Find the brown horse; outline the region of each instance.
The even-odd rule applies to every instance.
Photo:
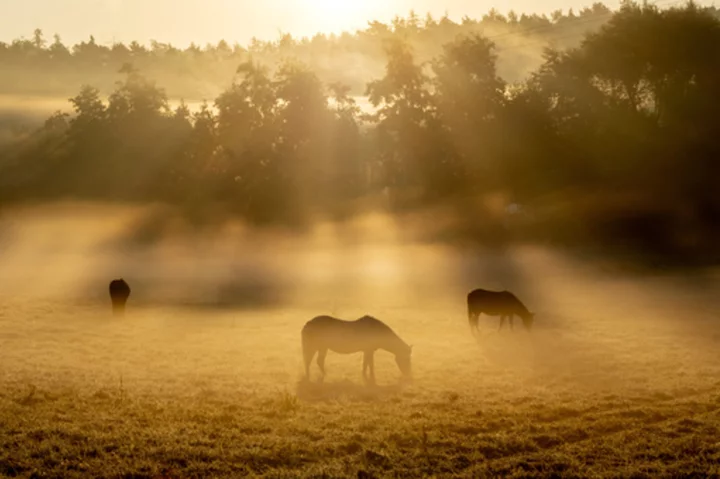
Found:
[[[467,295],[468,318],[471,330],[475,336],[478,332],[478,326],[480,313],[492,316],[501,316],[500,323],[498,331],[502,329],[506,317],[509,318],[511,329],[514,329],[513,320],[513,315],[517,315],[521,318],[526,329],[530,330],[534,320],[534,316],[514,294],[508,291],[491,291],[480,289],[475,289]]]
[[[109,285],[109,291],[112,303],[113,312],[115,316],[120,316],[124,315],[126,303],[130,295],[131,290],[128,284],[122,278],[111,281]]]
[[[310,378],[309,369],[314,355],[318,352],[317,363],[324,379],[325,373],[325,360],[328,350],[341,354],[364,353],[363,368],[363,377],[366,381],[375,382],[374,364],[374,352],[378,349],[383,349],[394,354],[396,362],[404,378],[410,380],[411,372],[411,363],[410,359],[412,347],[407,345],[391,328],[381,321],[370,316],[365,316],[353,321],[347,321],[328,316],[318,316],[307,322],[301,331],[303,353],[305,365],[306,379]]]

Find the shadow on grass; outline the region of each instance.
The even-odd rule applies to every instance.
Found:
[[[404,385],[400,383],[387,385],[369,385],[358,384],[348,380],[333,382],[313,382],[303,378],[297,383],[297,397],[302,400],[307,401],[318,401],[335,400],[339,398],[362,401],[374,401],[393,396],[399,394],[403,389]]]

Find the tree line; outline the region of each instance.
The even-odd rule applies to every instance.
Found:
[[[121,70],[123,78],[106,100],[96,87],[85,86],[71,100],[74,114],[56,113],[31,135],[0,151],[0,202],[76,198],[170,203],[201,219],[211,214],[232,215],[256,224],[297,224],[314,217],[348,215],[376,200],[392,210],[442,205],[459,212],[457,230],[489,242],[498,231],[507,231],[506,217],[479,200],[497,193],[510,202],[526,205],[533,216],[520,225],[524,239],[620,246],[668,255],[693,254],[704,258],[717,253],[720,198],[714,189],[720,170],[720,21],[714,10],[692,4],[661,10],[652,5],[626,2],[596,32],[588,34],[576,48],[544,50],[542,65],[523,82],[508,83],[498,75],[496,44],[480,33],[461,35],[442,46],[441,53],[425,64],[418,61],[414,46],[403,35],[392,35],[383,42],[387,61],[383,75],[367,84],[364,91],[375,109],[371,114],[360,111],[347,84],[322,82],[309,66],[292,59],[270,68],[251,58],[239,64],[233,83],[210,104],[193,113],[183,104],[171,110],[165,92],[129,62]]]
[[[0,62],[4,67],[0,88],[3,92],[42,95],[69,95],[90,77],[102,93],[111,93],[117,72],[126,62],[132,64],[167,88],[170,96],[198,100],[212,97],[225,86],[239,64],[251,58],[271,66],[280,64],[284,58],[295,58],[309,66],[324,82],[331,83],[339,81],[349,85],[355,94],[362,94],[368,77],[382,72],[385,40],[400,35],[414,47],[420,61],[429,60],[439,53],[440,46],[451,41],[457,36],[477,33],[489,36],[498,36],[497,43],[508,50],[508,58],[501,67],[504,78],[514,81],[525,75],[536,63],[534,58],[542,45],[550,41],[558,46],[576,45],[583,33],[595,29],[609,19],[611,12],[604,4],[598,3],[577,12],[556,11],[550,15],[520,14],[510,11],[506,16],[493,9],[478,20],[467,16],[457,23],[446,15],[438,19],[428,15],[422,18],[413,11],[388,23],[373,21],[360,31],[298,38],[283,32],[276,40],[264,41],[254,37],[247,46],[223,41],[202,46],[193,43],[183,48],[158,41],[102,44],[93,37],[73,45],[66,45],[57,33],[49,40],[39,28],[29,37],[0,43]]]

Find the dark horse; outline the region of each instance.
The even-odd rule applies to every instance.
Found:
[[[325,373],[325,360],[328,350],[343,354],[349,354],[359,352],[364,352],[363,369],[363,377],[366,381],[375,382],[374,366],[374,352],[378,349],[383,349],[394,354],[398,366],[405,379],[409,379],[411,374],[411,353],[412,347],[407,345],[392,329],[380,320],[367,315],[353,321],[347,321],[328,316],[318,316],[307,322],[302,330],[302,346],[305,365],[306,378],[310,378],[309,371],[310,365],[316,352],[318,353],[317,362],[324,379]]]
[[[528,311],[524,304],[512,293],[508,291],[491,291],[480,289],[475,289],[467,295],[468,314],[468,318],[473,335],[478,333],[478,327],[479,317],[482,313],[492,316],[501,316],[499,330],[502,329],[506,317],[508,316],[511,329],[514,329],[513,322],[513,315],[518,315],[522,320],[525,327],[528,331],[531,329],[534,319],[534,314]]]
[[[129,285],[121,278],[110,281],[109,290],[112,303],[113,313],[116,315],[123,315],[125,310],[125,306],[131,291]]]

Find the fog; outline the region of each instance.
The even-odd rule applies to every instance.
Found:
[[[446,246],[422,242],[418,225],[408,219],[408,225],[398,224],[389,214],[371,213],[342,222],[320,222],[301,232],[277,228],[257,229],[230,219],[207,230],[198,229],[168,208],[78,203],[61,203],[51,206],[38,206],[4,211],[1,225],[3,250],[0,272],[0,289],[8,294],[41,297],[106,300],[108,279],[123,277],[133,286],[133,302],[190,305],[264,307],[303,304],[324,307],[356,304],[403,305],[427,297],[428,292],[443,296],[455,290],[461,291],[469,285],[467,276],[478,259],[465,257]],[[505,275],[508,288],[514,283],[511,268],[504,274],[483,273],[494,278],[495,286],[501,287]]]
[[[255,228],[233,219],[201,229],[166,207],[69,202],[1,210],[0,223],[0,290],[6,295],[103,305],[108,302],[107,283],[117,277],[123,277],[132,285],[132,304],[253,309],[294,307],[317,308],[319,312],[330,310],[449,305],[464,311],[465,294],[475,287],[516,291],[531,303],[540,302],[545,309],[563,298],[568,304],[578,300],[566,291],[585,283],[588,295],[607,296],[608,291],[593,291],[593,284],[646,282],[650,291],[656,286],[676,287],[681,294],[705,294],[718,285],[714,268],[669,274],[623,273],[622,266],[596,256],[584,258],[550,247],[520,242],[500,248],[463,245],[433,239],[445,226],[434,219],[438,213],[394,216],[378,211],[336,222],[321,221],[302,231],[279,228]],[[548,281],[559,285],[557,292],[544,289]],[[633,301],[629,294],[617,296],[624,302]]]
[[[718,324],[720,272],[716,269],[680,274],[629,275],[609,262],[591,261],[536,244],[517,245],[503,250],[465,249],[422,239],[439,226],[430,221],[372,213],[340,223],[317,223],[303,233],[249,228],[233,221],[204,231],[169,216],[167,210],[121,205],[66,203],[1,210],[0,223],[0,326],[4,422],[36,456],[13,456],[45,470],[79,467],[102,474],[109,466],[122,471],[156,470],[194,457],[188,468],[232,477],[236,468],[300,475],[331,469],[337,477],[376,467],[353,450],[378,450],[408,470],[426,467],[411,454],[423,440],[429,443],[427,456],[440,465],[473,447],[489,455],[466,467],[491,467],[507,454],[540,454],[542,462],[556,461],[543,449],[552,443],[577,448],[576,457],[594,456],[594,438],[600,436],[615,458],[634,454],[659,434],[634,434],[658,423],[682,434],[691,419],[701,425],[716,407]],[[393,355],[379,349],[375,356],[377,385],[362,384],[361,355],[328,353],[324,383],[314,362],[305,381],[299,331],[308,320],[323,313],[350,320],[369,313],[384,322],[412,347],[412,385],[401,386]],[[516,317],[515,329],[497,330],[498,317],[481,316],[480,338],[474,339],[468,327],[465,296],[474,287],[512,290],[536,315],[532,332],[525,331]],[[125,277],[132,289],[125,317],[112,316],[107,286],[116,277]],[[68,462],[51,462],[37,441],[53,441]],[[695,441],[712,441],[702,430],[692,433]],[[587,460],[591,466],[606,471],[612,464]],[[85,443],[99,450],[86,460]],[[346,454],[343,464],[335,464],[335,454]],[[298,466],[289,462],[294,456],[305,458]],[[658,452],[676,446],[657,444]]]

